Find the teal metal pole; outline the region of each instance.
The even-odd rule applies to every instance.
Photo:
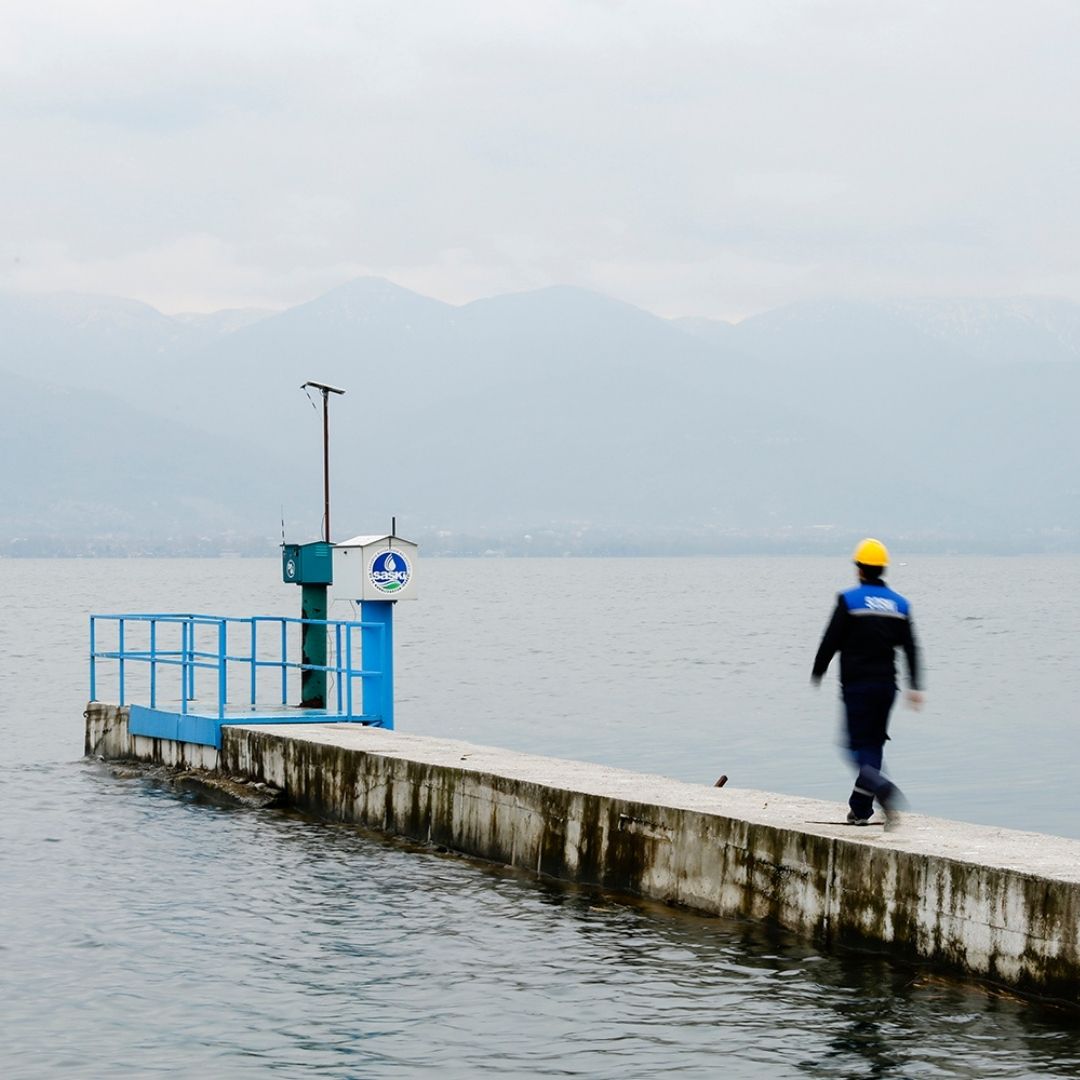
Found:
[[[324,621],[313,624],[306,621],[302,625],[301,650],[302,665],[310,665],[324,670],[310,670],[304,666],[301,675],[301,708],[326,709],[327,626]],[[306,585],[302,585],[302,607],[301,616],[303,620],[326,620],[327,614],[327,585]]]

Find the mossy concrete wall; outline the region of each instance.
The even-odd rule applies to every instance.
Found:
[[[218,763],[218,751],[212,747],[129,734],[128,726],[128,708],[99,702],[90,702],[85,711],[85,728],[84,751],[86,755],[111,760],[135,760],[182,769],[197,769],[216,770]]]
[[[211,768],[278,787],[288,804],[322,817],[359,824],[563,880],[588,884],[721,915],[767,920],[820,941],[876,945],[1018,988],[1080,1004],[1080,842],[908,815],[896,832],[842,825],[846,806],[729,787],[718,789],[592,765],[342,724],[226,728],[217,761],[188,748],[126,736],[123,710],[92,704],[87,715],[87,754]]]

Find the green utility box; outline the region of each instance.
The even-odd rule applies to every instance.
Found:
[[[300,585],[331,585],[333,581],[333,564],[332,555],[333,545],[324,541],[318,541],[305,544],[282,544],[282,570],[284,582]]]

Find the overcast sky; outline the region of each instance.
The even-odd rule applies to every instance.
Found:
[[[1053,294],[1080,300],[1080,4],[1073,0],[711,0],[341,0],[93,0],[4,0],[0,14],[0,289],[90,291],[137,297],[168,311],[296,304],[361,274],[376,274],[450,302],[558,283],[588,286],[663,314],[733,318],[817,295],[884,296]]]

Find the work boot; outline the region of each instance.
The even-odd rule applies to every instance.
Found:
[[[895,785],[891,785],[889,790],[884,796],[879,795],[878,799],[885,817],[884,826],[884,831],[892,831],[898,828],[900,824],[900,815],[899,810],[904,801],[900,791]]]

